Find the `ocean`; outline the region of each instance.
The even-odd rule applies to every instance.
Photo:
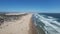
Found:
[[[60,13],[35,13],[37,14],[33,14],[33,20],[37,30],[38,34],[60,34]]]

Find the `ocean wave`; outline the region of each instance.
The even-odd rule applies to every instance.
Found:
[[[58,19],[51,16],[44,15],[36,13],[37,14],[32,15],[34,16],[34,23],[36,27],[40,26],[38,27],[42,28],[43,31],[45,31],[45,34],[60,34],[60,22],[57,21]],[[38,29],[37,28],[37,30],[38,30]]]

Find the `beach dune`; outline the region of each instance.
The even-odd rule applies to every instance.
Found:
[[[34,24],[32,22],[32,14],[30,13],[31,14],[27,14],[19,18],[18,20],[12,21],[8,22],[10,21],[6,22],[8,21],[4,22],[5,23],[0,26],[0,34],[37,34]]]

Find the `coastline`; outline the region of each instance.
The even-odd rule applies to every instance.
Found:
[[[0,26],[1,27],[2,27],[0,30],[0,34],[37,34],[35,30],[36,30],[34,24],[33,26],[31,19],[32,21],[31,17],[32,19],[32,13],[31,13],[29,14],[28,14],[24,16],[21,16],[23,17],[19,20],[17,20],[15,21],[2,24],[2,26]]]

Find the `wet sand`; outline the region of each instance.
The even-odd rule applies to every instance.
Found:
[[[24,16],[21,16],[23,17],[18,20],[11,22],[7,22],[1,25],[0,28],[0,34],[37,34],[34,24],[32,24],[32,20],[31,17],[32,19],[32,14],[28,14]]]

